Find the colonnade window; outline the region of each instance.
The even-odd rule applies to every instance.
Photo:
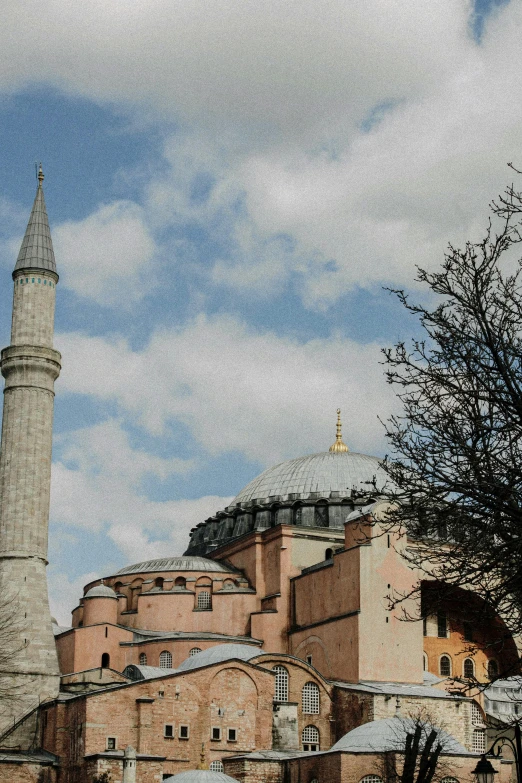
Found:
[[[210,610],[212,607],[211,598],[211,594],[208,590],[204,590],[199,592],[197,596],[197,609]]]
[[[139,665],[143,665],[143,666],[147,665],[147,656],[145,653],[141,653],[139,656]]]
[[[320,710],[320,705],[319,688],[314,682],[307,682],[302,689],[302,711],[306,714],[319,714]]]
[[[289,677],[287,669],[281,665],[277,665],[272,670],[276,673],[275,682],[275,701],[288,703],[289,681]]]
[[[201,648],[195,647],[189,651],[189,657],[192,657],[196,655],[202,651]]]
[[[302,734],[302,742],[304,751],[320,751],[320,736],[319,731],[316,727],[312,725],[308,725],[303,729]]]
[[[470,658],[465,658],[463,665],[463,673],[464,677],[469,678],[473,678],[475,675],[475,668],[473,660]]]
[[[168,651],[162,651],[159,657],[159,664],[160,668],[172,668],[172,654]]]
[[[451,676],[452,671],[451,662],[451,658],[447,655],[442,655],[439,662],[439,672],[442,677],[447,677]]]
[[[498,676],[499,671],[498,668],[498,664],[496,660],[492,659],[491,658],[488,662],[487,670],[488,672],[488,676],[491,680],[492,679]]]

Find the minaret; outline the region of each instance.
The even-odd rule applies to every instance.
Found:
[[[16,716],[37,701],[56,697],[59,685],[59,670],[50,616],[46,576],[54,393],[54,382],[60,371],[60,355],[53,347],[55,288],[58,280],[42,185],[44,177],[40,166],[37,191],[27,228],[13,273],[14,288],[11,335],[11,345],[1,352],[0,370],[5,380],[0,464],[0,626],[2,622],[2,602],[8,597],[7,613],[13,618],[13,654],[7,668],[12,671],[16,697],[9,711]]]

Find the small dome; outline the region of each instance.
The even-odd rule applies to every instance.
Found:
[[[337,743],[332,746],[331,751],[340,751],[356,753],[399,751],[404,750],[407,734],[414,732],[417,724],[414,720],[398,716],[370,722],[362,725],[345,734]],[[442,755],[469,755],[468,751],[452,736],[445,732],[425,723],[425,735],[435,728],[443,747]],[[421,748],[424,742],[421,738]]]
[[[264,653],[262,650],[256,647],[250,645],[240,644],[224,644],[211,647],[184,660],[178,668],[178,672],[186,671],[199,668],[204,666],[222,662],[233,659],[238,659],[247,661]]]
[[[85,595],[84,598],[90,598],[99,597],[112,598],[117,599],[115,591],[109,586],[104,584],[100,584],[91,588]]]
[[[168,778],[164,779],[164,783],[239,783],[237,780],[224,773],[198,769],[196,770],[187,770]]]
[[[372,482],[375,476],[377,489],[382,488],[389,480],[388,475],[381,466],[381,460],[375,457],[351,452],[323,452],[290,460],[267,469],[240,491],[231,505],[250,502],[255,499],[277,496],[282,500],[291,495],[294,500],[299,497],[304,499],[309,497],[310,493],[316,493],[328,497],[332,491],[339,492],[341,497],[350,495],[352,489],[361,491],[369,489],[368,482]]]
[[[190,571],[235,573],[234,570],[216,561],[208,559],[204,557],[192,556],[180,556],[176,557],[145,561],[125,567],[116,572],[119,575],[148,572],[167,571]]]

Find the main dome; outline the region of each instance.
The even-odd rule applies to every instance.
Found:
[[[337,536],[343,529],[346,518],[356,506],[370,502],[367,493],[373,492],[378,493],[390,479],[378,458],[348,451],[339,436],[331,450],[286,461],[267,469],[243,488],[230,505],[192,530],[186,555],[207,555],[231,540],[239,538],[255,530],[261,531],[280,524],[311,528],[329,528],[337,530]]]
[[[283,500],[288,498],[292,500],[307,498],[313,496],[330,497],[332,492],[339,493],[339,497],[350,496],[353,490],[359,492],[370,489],[369,483],[375,481],[376,489],[382,489],[388,478],[378,458],[353,452],[321,452],[283,462],[267,469],[243,488],[233,501],[233,505],[247,503],[259,499],[277,498]]]

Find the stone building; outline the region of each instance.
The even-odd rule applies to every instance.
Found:
[[[385,754],[401,755],[405,741],[399,730],[420,715],[447,732],[446,762],[452,783],[468,780],[480,752],[485,751],[487,718],[482,697],[470,693],[469,682],[511,672],[518,661],[516,647],[500,619],[485,616],[482,625],[469,629],[467,609],[477,598],[464,592],[453,605],[443,606],[415,622],[403,622],[402,610],[390,608],[387,595],[408,591],[418,578],[400,553],[416,543],[388,534],[378,526],[387,510],[378,495],[386,477],[378,458],[350,452],[342,439],[339,411],[335,443],[326,451],[290,460],[266,470],[246,486],[228,506],[192,530],[186,553],[134,564],[86,585],[67,629],[50,625],[45,578],[51,449],[53,383],[60,369],[60,356],[51,346],[56,272],[40,177],[35,203],[15,272],[12,343],[2,354],[2,372],[6,380],[1,461],[0,574],[19,590],[19,612],[27,613],[27,641],[16,657],[17,674],[31,684],[36,701],[15,710],[0,736],[0,781],[91,783],[98,774],[109,773],[111,783],[158,783],[169,779],[218,780],[220,775],[242,783],[380,783]],[[511,765],[499,766],[499,781],[509,780]],[[434,584],[426,582],[422,591],[428,600]],[[374,499],[362,493],[370,484],[376,489]],[[405,605],[413,616],[419,607]]]

